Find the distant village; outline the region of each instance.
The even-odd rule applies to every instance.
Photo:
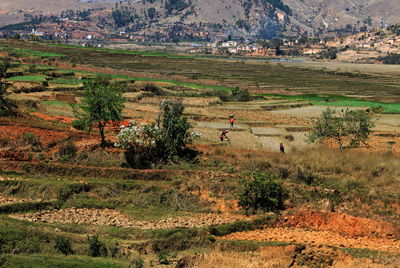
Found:
[[[187,25],[178,23],[160,24],[150,28],[142,28],[129,32],[113,30],[105,21],[86,19],[81,13],[73,16],[66,15],[56,19],[47,18],[33,28],[23,27],[23,29],[3,28],[0,32],[3,38],[39,39],[50,40],[61,43],[70,43],[83,46],[102,47],[111,44],[126,44],[133,43],[145,46],[146,44],[167,43],[178,46],[184,42],[186,47],[183,52],[220,55],[237,55],[265,57],[309,56],[319,58],[336,59],[336,52],[342,52],[346,50],[352,50],[382,53],[400,53],[400,35],[398,28],[390,30],[390,26],[374,31],[359,32],[355,34],[350,34],[345,37],[335,37],[315,38],[307,36],[292,38],[277,38],[273,40],[247,40],[233,36],[225,30],[221,29],[217,25],[197,24]],[[108,11],[104,10],[95,10],[91,15],[95,17],[105,17]],[[326,55],[326,51],[331,52]]]

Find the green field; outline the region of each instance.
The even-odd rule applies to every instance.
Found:
[[[36,75],[27,75],[25,76],[17,76],[9,78],[9,80],[17,82],[42,82],[46,81],[45,77]]]
[[[314,105],[325,106],[334,106],[357,107],[366,107],[377,108],[381,107],[385,113],[400,113],[400,103],[388,103],[372,101],[368,101],[356,98],[339,95],[320,95],[314,94],[292,95],[270,94],[263,94],[264,96],[277,97],[290,100],[298,100],[307,101]]]

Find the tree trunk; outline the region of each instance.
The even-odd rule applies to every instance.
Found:
[[[104,131],[105,123],[104,125],[100,122],[99,121],[98,126],[101,138],[101,145],[103,148],[106,144]]]

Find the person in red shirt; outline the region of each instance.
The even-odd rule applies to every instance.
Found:
[[[234,115],[230,115],[229,121],[230,123],[230,128],[232,129],[234,125]]]
[[[223,130],[220,135],[220,138],[221,142],[225,140],[225,139],[228,140],[230,139],[225,135],[230,132],[227,130]]]

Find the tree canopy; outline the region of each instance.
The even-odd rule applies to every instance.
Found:
[[[75,107],[75,114],[78,119],[75,121],[74,125],[83,128],[88,128],[90,131],[95,124],[99,130],[101,139],[101,144],[106,145],[105,136],[105,128],[108,123],[116,121],[120,121],[123,119],[122,115],[122,111],[124,107],[125,99],[123,95],[127,84],[119,82],[111,82],[111,77],[103,75],[99,75],[92,79],[84,80],[84,89],[85,87],[84,95],[82,102],[78,107]]]
[[[347,143],[347,147],[358,147],[362,143],[367,145],[367,140],[372,131],[374,124],[371,117],[367,112],[360,110],[350,110],[348,109],[339,111],[329,108],[322,113],[321,117],[315,120],[313,124],[313,128],[308,136],[310,142],[314,142],[321,139],[330,138],[336,140],[340,149],[344,149]]]

